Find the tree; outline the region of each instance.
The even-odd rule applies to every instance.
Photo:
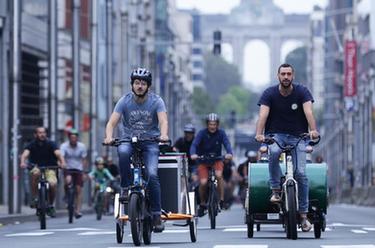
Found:
[[[206,115],[207,113],[214,112],[215,110],[215,108],[212,102],[210,95],[203,89],[199,87],[195,87],[193,90],[192,99],[192,103],[194,112],[198,115]]]
[[[206,76],[205,83],[207,91],[210,95],[212,100],[215,102],[219,101],[220,96],[228,92],[229,88],[236,85],[241,85],[241,79],[237,69],[234,65],[227,62],[220,56],[215,56],[208,52],[205,56],[205,68]]]
[[[286,57],[285,61],[293,66],[295,70],[295,81],[299,83],[306,84],[307,82],[307,48],[305,47],[300,47],[291,51]]]

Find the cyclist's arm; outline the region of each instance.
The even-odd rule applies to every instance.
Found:
[[[270,107],[266,105],[260,105],[259,114],[258,120],[256,126],[256,136],[255,136],[258,141],[263,141],[261,140],[264,132],[266,122],[270,111]]]
[[[26,161],[28,158],[30,154],[30,150],[26,149],[25,148],[22,154],[21,153],[20,163],[20,167],[22,168],[26,168],[27,166]]]
[[[114,180],[114,178],[108,169],[104,169],[104,172],[106,176],[109,180]]]
[[[317,130],[316,123],[313,113],[312,106],[312,102],[310,101],[306,101],[308,102],[303,103],[303,108],[306,118],[308,122],[309,127],[311,131],[315,131]]]
[[[190,152],[191,156],[193,155],[197,155],[197,148],[200,143],[201,143],[202,138],[202,134],[200,131],[194,139],[192,143],[190,148]]]
[[[233,154],[233,153],[231,145],[229,140],[225,132],[223,132],[223,144],[225,149],[227,153],[228,154],[234,155]]]
[[[117,112],[113,112],[111,115],[109,120],[106,125],[105,136],[105,140],[104,142],[109,144],[110,143],[112,142],[113,136],[113,132],[115,127],[116,127],[120,120],[121,116],[121,114]]]
[[[169,139],[168,136],[168,122],[167,113],[165,112],[158,112],[157,114],[160,127],[160,131],[161,135],[160,134],[160,139],[166,141]]]
[[[58,160],[60,164],[60,166],[64,167],[66,164],[64,157],[62,155],[61,151],[58,149],[57,148],[54,152],[54,153]]]

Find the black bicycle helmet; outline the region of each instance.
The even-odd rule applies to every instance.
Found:
[[[144,68],[139,67],[139,68],[133,70],[131,74],[131,84],[133,84],[135,79],[143,80],[147,82],[148,86],[151,86],[152,82],[152,77],[151,72]]]
[[[193,124],[189,123],[190,124],[186,124],[184,127],[184,132],[193,133],[195,133],[195,126],[194,128]]]
[[[207,115],[206,120],[207,124],[209,121],[217,121],[215,122],[219,123],[219,118],[217,114],[215,113],[211,113]]]

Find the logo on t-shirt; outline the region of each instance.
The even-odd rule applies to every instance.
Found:
[[[296,110],[298,107],[299,106],[295,103],[291,105],[292,110]]]

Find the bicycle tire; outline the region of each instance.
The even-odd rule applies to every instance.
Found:
[[[322,225],[319,221],[318,223],[314,223],[314,237],[317,239],[321,238],[322,226]]]
[[[144,244],[148,245],[151,244],[152,228],[153,228],[152,224],[152,220],[151,217],[148,217],[144,219],[143,224],[143,231],[142,229],[143,235],[143,240]]]
[[[40,223],[40,229],[44,230],[45,228],[46,230],[46,221],[47,203],[47,190],[45,184],[42,184],[39,190],[39,196],[38,207],[38,211]]]
[[[121,244],[123,242],[124,230],[124,221],[120,220],[118,222],[117,220],[116,227],[116,240],[118,244]]]
[[[96,212],[96,218],[97,220],[101,220],[103,211],[104,198],[104,194],[103,192],[99,192],[97,196],[96,204],[95,208]]]
[[[197,240],[197,221],[195,217],[191,218],[193,219],[188,220],[190,234],[191,242],[195,243]]]
[[[135,246],[140,246],[142,238],[142,212],[141,208],[142,204],[141,205],[141,200],[138,194],[133,193],[130,198],[129,205],[129,217],[133,242]]]
[[[69,223],[73,223],[74,209],[74,190],[73,186],[69,186],[68,190],[67,191],[68,197],[67,195],[68,205],[68,221]]]
[[[213,183],[211,183],[209,189],[209,195],[208,208],[210,223],[210,228],[215,230],[216,226],[217,206],[218,202],[217,201],[217,193]]]
[[[297,207],[296,200],[295,187],[291,185],[287,187],[287,201],[288,205],[287,220],[287,238],[295,240],[297,239]]]
[[[254,232],[254,219],[252,215],[253,214],[249,214],[249,216],[247,216],[247,237],[249,238],[253,238]]]

